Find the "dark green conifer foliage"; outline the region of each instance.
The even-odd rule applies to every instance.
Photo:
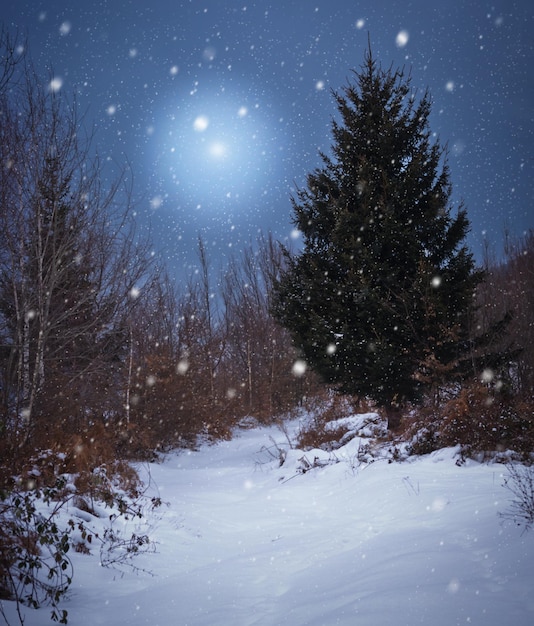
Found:
[[[295,255],[287,254],[287,265],[275,285],[274,315],[288,330],[311,367],[343,392],[369,397],[389,408],[408,400],[417,400],[425,389],[455,376],[470,351],[469,333],[473,317],[473,293],[482,276],[464,242],[470,224],[463,206],[453,211],[445,150],[432,138],[428,120],[432,105],[427,92],[418,100],[402,70],[383,70],[375,61],[369,49],[360,72],[354,72],[355,80],[334,96],[341,119],[332,123],[332,157],[321,154],[324,166],[308,175],[306,188],[298,190],[292,201],[294,223],[303,235],[303,250]]]

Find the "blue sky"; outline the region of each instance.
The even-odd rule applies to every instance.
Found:
[[[271,2],[137,0],[76,3],[54,0],[20,1],[0,10],[2,24],[27,34],[31,55],[45,81],[53,77],[67,94],[75,93],[86,124],[95,126],[95,142],[109,176],[127,162],[131,168],[140,227],[151,231],[155,252],[179,278],[196,262],[196,239],[202,234],[214,264],[224,264],[228,257],[256,238],[257,232],[272,232],[280,241],[292,237],[290,194],[320,162],[318,150],[328,151],[331,141],[330,124],[336,110],[331,90],[339,90],[361,64],[369,36],[375,57],[384,66],[404,67],[411,72],[413,86],[423,91],[428,86],[433,100],[431,128],[448,148],[455,203],[464,199],[472,227],[468,242],[477,256],[486,237],[499,249],[505,227],[517,236],[534,225],[533,195],[534,83],[532,79],[534,12],[527,0],[498,1],[402,2],[330,0]]]

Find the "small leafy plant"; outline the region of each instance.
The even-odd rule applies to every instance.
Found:
[[[103,466],[78,479],[76,486],[63,477],[57,479],[54,487],[35,487],[35,483],[24,483],[33,487],[25,490],[15,487],[0,489],[0,614],[8,626],[10,622],[1,601],[8,600],[15,603],[18,622],[23,626],[25,618],[23,607],[38,608],[51,605],[51,620],[66,625],[69,612],[59,608],[59,603],[67,593],[73,578],[73,565],[69,555],[70,550],[83,554],[90,555],[95,544],[100,546],[100,566],[141,571],[133,562],[133,558],[144,552],[154,549],[154,544],[146,533],[137,532],[126,533],[122,523],[120,531],[113,522],[119,519],[123,521],[144,519],[147,509],[153,510],[162,504],[160,497],[149,498],[137,490],[138,483],[134,481],[136,489],[127,494],[106,471]],[[87,513],[87,519],[73,521],[67,506],[74,504],[74,511]],[[99,519],[103,528],[99,533],[94,529],[91,521]],[[109,515],[104,513],[101,504],[112,510]]]
[[[22,605],[37,608],[48,605],[52,607],[51,619],[62,624],[67,624],[67,611],[58,609],[59,602],[67,592],[72,581],[73,569],[68,553],[70,548],[69,528],[60,528],[56,521],[60,509],[65,505],[67,500],[59,497],[65,483],[59,480],[55,487],[23,492],[0,493],[0,599],[9,599],[15,601],[20,624],[24,623]],[[7,618],[1,606],[0,612],[8,624]]]

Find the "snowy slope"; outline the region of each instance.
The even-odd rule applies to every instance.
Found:
[[[400,463],[390,463],[385,459],[359,466],[356,457],[359,441],[355,439],[334,454],[289,450],[281,468],[276,446],[287,451],[287,439],[274,427],[238,431],[232,441],[202,447],[199,451],[171,453],[162,463],[139,468],[151,482],[151,493],[159,494],[165,503],[137,528],[152,535],[158,551],[141,555],[134,561],[141,573],[98,567],[98,555],[73,554],[75,575],[69,599],[64,604],[72,626],[98,625],[115,626],[206,626],[355,625],[392,626],[476,624],[530,626],[534,623],[534,536],[498,517],[509,505],[509,492],[502,487],[504,466],[471,462],[458,466],[452,449]],[[50,625],[48,608],[26,611],[26,626]],[[312,465],[315,457],[340,461],[301,473],[303,454]],[[128,522],[124,532],[131,532],[133,522]]]

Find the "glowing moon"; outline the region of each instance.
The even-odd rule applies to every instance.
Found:
[[[181,205],[202,206],[203,210],[216,209],[221,212],[227,204],[234,210],[254,198],[265,193],[265,183],[282,162],[274,145],[274,132],[270,122],[272,111],[258,102],[250,104],[241,92],[233,94],[226,90],[222,92],[196,94],[189,100],[169,100],[161,111],[162,117],[156,136],[160,141],[153,141],[154,160],[157,164],[161,181],[166,190],[166,197],[178,198]]]
[[[211,156],[217,159],[220,159],[226,156],[227,152],[226,146],[220,142],[214,142],[210,144],[208,151]]]

